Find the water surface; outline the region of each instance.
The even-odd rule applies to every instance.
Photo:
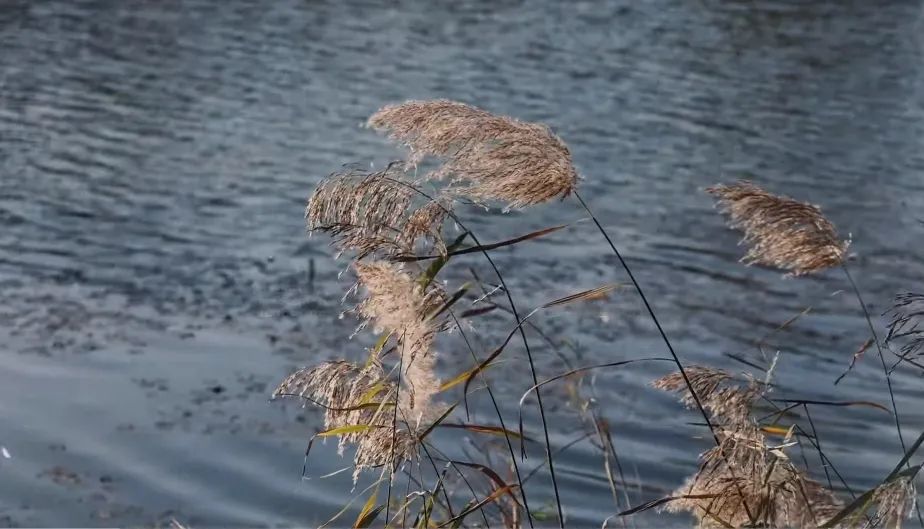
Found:
[[[646,2],[340,2],[280,0],[272,2],[10,0],[0,5],[0,350],[0,441],[13,458],[0,460],[0,522],[11,525],[62,526],[158,525],[174,517],[194,527],[317,525],[339,509],[350,486],[347,478],[301,480],[306,438],[319,427],[319,414],[266,400],[274,385],[294,367],[360,352],[361,338],[347,342],[356,322],[339,318],[345,262],[332,260],[324,237],[305,238],[302,216],[305,198],[320,178],[347,162],[385,164],[400,153],[359,124],[381,105],[410,98],[446,97],[551,125],[572,147],[583,191],[632,264],[684,360],[741,369],[726,353],[758,357],[754,343],[808,306],[812,312],[766,342],[768,355],[780,351],[778,396],[887,401],[877,360],[868,356],[840,386],[831,384],[866,337],[862,316],[837,271],[797,280],[738,264],[737,235],[725,229],[701,188],[744,175],[775,191],[817,202],[853,243],[852,267],[873,313],[882,313],[896,292],[922,288],[924,137],[923,16],[921,3],[654,0]],[[645,385],[665,370],[654,365],[598,375],[595,393],[634,483],[633,501],[650,500],[680,484],[707,445],[694,415]],[[586,224],[495,256],[523,308],[623,277],[597,234]],[[637,298],[626,289],[606,302],[568,308],[538,321],[549,334],[573,340],[582,364],[665,353]],[[826,452],[854,488],[868,487],[890,470],[900,452],[890,417],[873,409],[820,410],[815,418]],[[595,451],[582,444],[563,455],[559,465],[568,519],[576,525],[597,525],[615,510]],[[465,210],[464,215],[487,241],[583,216],[572,200],[524,212]],[[924,427],[921,377],[904,370],[894,378],[907,437]],[[518,349],[495,382],[500,395],[515,402],[527,383]],[[322,446],[312,459],[309,475],[320,476],[347,464]],[[563,425],[575,417],[561,390],[550,390],[551,421]],[[468,354],[447,344],[441,367],[447,375],[469,366]],[[549,375],[565,368],[548,347],[536,345],[540,372]],[[547,508],[551,492],[540,476],[529,490]],[[572,438],[575,430],[562,427],[552,437],[558,447]],[[477,258],[468,263],[489,276]]]

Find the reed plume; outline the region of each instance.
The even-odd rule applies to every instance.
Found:
[[[451,186],[452,192],[478,200],[500,200],[515,208],[530,206],[568,195],[576,185],[577,175],[567,145],[544,125],[519,121],[511,117],[496,115],[466,104],[446,100],[412,101],[384,107],[369,118],[369,127],[388,131],[390,138],[405,144],[410,150],[409,164],[416,164],[427,156],[435,156],[444,159],[444,165],[424,178],[447,178],[456,186]]]
[[[876,503],[876,512],[867,523],[867,527],[876,527],[881,525],[888,528],[901,529],[904,518],[910,517],[915,509],[917,494],[913,475],[893,480],[877,487],[870,503]]]
[[[896,296],[892,307],[888,313],[890,317],[886,342],[892,343],[901,341],[900,352],[900,357],[905,360],[921,356],[924,351],[924,329],[920,328],[924,320],[924,295],[908,292]]]
[[[821,525],[839,511],[841,505],[833,494],[794,465],[784,451],[785,446],[769,446],[758,425],[750,416],[750,411],[756,399],[762,396],[765,390],[760,384],[752,380],[742,388],[727,371],[695,366],[686,369],[691,386],[715,421],[718,444],[701,455],[700,469],[672,494],[676,499],[667,504],[666,510],[674,512],[688,511],[697,518],[699,528],[759,526],[765,527],[809,527]],[[688,386],[678,372],[653,381],[655,388],[681,393],[681,401],[688,407],[695,405]]]
[[[323,231],[332,235],[332,243],[341,253],[348,250],[355,251],[357,261],[375,253],[387,257],[398,257],[412,254],[417,240],[429,240],[437,250],[443,248],[440,232],[449,204],[442,201],[432,201],[416,209],[411,208],[416,194],[412,188],[399,182],[402,175],[393,165],[381,171],[369,172],[355,169],[333,174],[319,184],[310,198],[306,208],[305,217],[309,231]]]
[[[672,373],[654,381],[651,385],[657,389],[681,393],[680,401],[688,408],[695,409],[696,405],[689,388],[692,387],[704,408],[717,418],[733,421],[746,420],[753,402],[762,393],[755,382],[745,388],[731,384],[734,380],[733,376],[728,372],[718,369],[700,366],[691,366],[686,369],[689,387],[679,372]]]
[[[819,207],[782,196],[774,195],[747,181],[741,181],[736,184],[711,186],[706,191],[716,197],[717,205],[729,218],[729,227],[744,231],[742,243],[750,244],[750,250],[741,260],[748,265],[756,263],[787,270],[794,276],[808,274],[841,264],[845,258],[848,242],[839,240],[835,227],[823,216]]]
[[[414,438],[409,431],[395,424],[390,410],[396,390],[393,383],[388,381],[380,365],[374,362],[364,368],[345,361],[330,361],[311,368],[300,369],[288,376],[273,392],[273,398],[286,397],[302,397],[325,408],[324,421],[325,430],[354,426],[366,426],[355,430],[346,430],[339,436],[338,451],[341,455],[348,446],[355,446],[354,467],[354,483],[363,470],[382,466],[390,463],[394,469],[400,461],[411,459],[415,451]]]
[[[443,289],[431,284],[425,288],[398,265],[380,261],[370,263],[357,263],[355,267],[358,283],[366,289],[368,295],[356,308],[356,312],[367,322],[371,323],[377,332],[382,332],[392,335],[399,343],[398,350],[401,356],[402,376],[405,383],[400,395],[399,408],[406,417],[418,422],[432,418],[435,412],[433,397],[439,390],[439,381],[435,373],[435,352],[432,348],[435,336],[443,323],[433,315],[445,301]]]

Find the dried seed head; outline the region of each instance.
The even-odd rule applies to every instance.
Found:
[[[730,384],[734,380],[731,375],[723,370],[699,366],[690,366],[685,369],[691,385],[704,408],[711,414],[725,421],[735,422],[747,420],[753,401],[760,396],[759,387],[753,382],[746,387]],[[651,384],[657,389],[681,393],[681,402],[689,408],[694,408],[696,404],[681,373],[676,372],[657,379]]]
[[[380,331],[392,334],[399,342],[398,350],[401,355],[402,375],[407,391],[402,388],[400,408],[417,423],[432,417],[434,412],[433,397],[439,390],[439,381],[435,374],[435,353],[432,348],[435,335],[440,327],[440,321],[432,317],[433,313],[443,304],[445,297],[443,291],[435,286],[423,287],[397,264],[378,261],[366,264],[357,262],[355,268],[359,284],[366,288],[367,296],[356,308],[359,315]]]
[[[689,381],[704,407],[716,421],[716,435],[720,444],[701,455],[701,469],[672,495],[680,498],[667,504],[666,509],[674,512],[687,511],[697,518],[699,527],[743,527],[750,526],[773,527],[803,527],[816,526],[829,519],[840,509],[840,504],[832,493],[810,478],[792,463],[781,447],[767,447],[764,435],[750,414],[754,402],[766,390],[752,379],[745,385],[735,384],[732,376],[724,371],[707,367],[691,366],[686,369]],[[653,385],[657,388],[682,393],[681,401],[690,407],[696,405],[680,372],[657,379]]]
[[[308,230],[313,231],[324,231],[333,235],[333,243],[342,251],[348,250],[355,251],[357,260],[376,254],[392,257],[412,254],[417,241],[421,239],[431,240],[435,246],[442,246],[440,232],[449,203],[445,201],[430,202],[415,210],[411,207],[416,194],[409,185],[400,182],[401,173],[391,166],[382,171],[370,173],[356,170],[333,174],[319,184],[309,200],[305,214]]]
[[[387,130],[390,137],[407,145],[411,152],[410,163],[415,164],[428,155],[444,158],[443,167],[427,176],[433,178],[446,177],[460,186],[453,189],[457,193],[478,200],[501,200],[515,208],[537,204],[559,197],[566,197],[576,185],[577,176],[568,146],[544,125],[524,122],[508,117],[496,115],[462,103],[444,100],[411,101],[401,104],[386,106],[371,116],[368,123],[373,128]]]
[[[672,495],[681,498],[666,505],[666,509],[673,512],[688,511],[698,519],[698,527],[816,527],[829,519],[840,510],[841,505],[834,495],[795,466],[781,449],[766,447],[763,435],[755,425],[747,423],[736,423],[733,430],[723,429],[719,435],[721,443],[701,456],[702,463],[698,472]]]
[[[878,507],[870,525],[874,527],[879,526],[896,529],[901,529],[903,520],[911,515],[915,507],[917,493],[913,477],[904,477],[882,485],[876,489],[872,501]]]
[[[355,446],[354,467],[354,482],[362,470],[389,464],[396,465],[405,460],[411,459],[415,453],[414,436],[405,429],[395,425],[393,410],[388,401],[394,398],[395,390],[394,384],[387,380],[380,366],[373,364],[363,368],[344,361],[332,361],[315,367],[298,370],[285,379],[274,391],[273,398],[293,396],[306,398],[324,407],[325,430],[356,425],[369,425],[368,429],[345,433],[339,436],[338,450],[342,453],[349,446]]]
[[[908,292],[896,296],[892,307],[889,312],[890,320],[888,327],[889,331],[885,340],[891,344],[900,344],[900,357],[906,359],[920,357],[924,351],[924,331],[921,327],[924,322],[924,295]]]
[[[416,210],[407,217],[395,241],[399,248],[407,254],[411,254],[417,240],[430,240],[440,254],[446,254],[445,244],[442,239],[440,230],[448,216],[449,206],[448,201],[436,200],[429,202]]]
[[[789,270],[791,275],[803,275],[841,264],[845,256],[848,242],[839,240],[835,228],[823,215],[817,206],[772,194],[749,182],[742,181],[735,184],[714,186],[706,190],[717,199],[717,205],[729,218],[729,226],[744,232],[742,243],[750,244],[750,249],[741,261],[749,264],[757,263]]]

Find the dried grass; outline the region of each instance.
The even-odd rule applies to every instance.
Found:
[[[367,322],[371,323],[376,331],[391,334],[399,343],[398,349],[401,356],[402,376],[405,384],[401,390],[399,407],[405,415],[418,423],[431,419],[438,413],[432,399],[439,390],[440,383],[435,373],[435,352],[432,348],[435,336],[442,323],[431,315],[445,302],[444,291],[432,284],[424,288],[397,264],[377,261],[368,264],[356,263],[355,268],[358,281],[367,291],[367,296],[356,308],[357,313]]]
[[[924,322],[924,295],[908,292],[896,296],[892,307],[889,312],[890,320],[888,326],[889,332],[885,340],[891,344],[900,343],[900,356],[904,359],[920,357],[924,351],[924,331],[921,327]]]
[[[453,192],[478,200],[500,200],[515,208],[530,206],[568,195],[576,185],[577,175],[567,145],[544,125],[524,122],[505,116],[499,116],[466,104],[445,100],[411,101],[400,104],[386,106],[371,116],[368,122],[372,128],[387,130],[390,137],[408,146],[411,152],[409,163],[416,164],[428,155],[442,158],[446,161],[441,168],[429,174],[425,178],[447,178],[455,184]]]
[[[833,516],[842,507],[833,494],[794,465],[784,451],[785,446],[769,446],[758,425],[750,417],[750,409],[763,392],[759,383],[751,380],[742,388],[727,371],[695,366],[686,369],[691,385],[705,407],[716,421],[716,434],[720,444],[701,455],[701,469],[673,494],[680,498],[669,503],[665,509],[674,512],[688,511],[697,518],[699,527],[744,527],[756,524],[765,527],[803,527],[818,526]],[[657,388],[681,393],[681,401],[690,408],[695,404],[679,372],[657,379],[652,385]]]
[[[691,366],[686,369],[687,376],[692,387],[704,408],[712,415],[725,421],[736,422],[746,420],[754,400],[760,396],[761,392],[760,387],[753,382],[746,388],[731,384],[734,380],[732,375],[722,370],[700,366]],[[652,384],[656,389],[681,393],[681,403],[693,410],[697,405],[681,373],[677,372],[655,380]]]
[[[438,249],[444,249],[440,233],[449,204],[442,201],[432,201],[416,209],[412,208],[413,199],[418,195],[409,187],[400,183],[401,173],[392,166],[381,171],[371,173],[355,169],[333,174],[319,184],[309,200],[305,214],[308,230],[313,231],[323,231],[332,235],[332,242],[341,252],[349,250],[356,252],[355,259],[360,260],[375,253],[388,257],[398,257],[412,254],[418,240],[428,240]]]
[[[867,523],[867,527],[882,526],[897,529],[901,529],[903,521],[910,516],[915,509],[917,493],[913,477],[906,477],[891,481],[878,487],[875,492],[871,501],[877,505],[876,512]]]
[[[741,260],[747,264],[757,263],[791,271],[790,275],[802,275],[815,272],[841,264],[845,258],[848,241],[839,241],[835,226],[823,216],[819,207],[770,193],[749,182],[742,181],[734,184],[714,186],[706,190],[717,199],[717,205],[729,218],[729,226],[744,232],[742,243],[751,245],[749,251]]]
[[[325,430],[366,424],[370,428],[344,433],[339,436],[338,450],[341,455],[348,446],[355,446],[354,467],[354,482],[363,470],[378,467],[390,463],[395,466],[402,460],[411,459],[414,453],[414,437],[406,430],[394,424],[391,407],[386,405],[389,399],[393,399],[395,392],[394,384],[387,380],[381,367],[375,363],[362,368],[345,361],[324,362],[314,368],[298,370],[287,377],[274,391],[273,398],[288,396],[304,397],[323,406],[325,410],[324,423]]]

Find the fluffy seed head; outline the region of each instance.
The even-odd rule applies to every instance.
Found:
[[[377,261],[369,263],[356,263],[355,268],[359,284],[367,290],[366,298],[355,308],[359,315],[374,326],[378,331],[392,334],[399,343],[398,350],[401,355],[402,377],[406,383],[401,392],[402,401],[398,404],[412,419],[419,422],[432,416],[434,411],[433,398],[439,390],[439,381],[435,374],[435,353],[432,349],[435,335],[440,327],[440,322],[432,316],[445,300],[443,291],[435,286],[423,287],[398,265],[385,262]]]
[[[324,362],[313,368],[300,369],[287,377],[274,391],[273,398],[284,397],[304,397],[325,408],[324,425],[327,430],[347,426],[366,425],[370,428],[339,435],[338,450],[342,453],[349,446],[355,446],[354,467],[354,482],[363,469],[378,467],[389,463],[395,466],[401,461],[411,459],[414,454],[414,435],[395,424],[392,406],[395,392],[394,384],[387,380],[380,366],[373,364],[362,368],[344,361]]]
[[[693,366],[686,369],[690,384],[715,422],[718,445],[701,455],[701,465],[697,473],[688,479],[685,485],[674,492],[675,500],[667,504],[666,509],[675,512],[685,511],[695,515],[700,528],[727,527],[808,527],[817,526],[829,519],[841,508],[834,495],[794,465],[781,447],[768,447],[764,434],[749,414],[754,402],[764,391],[753,379],[745,386],[736,383],[729,373],[713,368]],[[653,384],[656,388],[682,393],[681,401],[691,408],[694,403],[682,374],[676,373],[657,379]]]
[[[391,166],[384,170],[372,173],[354,170],[333,174],[318,185],[308,202],[305,215],[309,231],[324,231],[333,235],[333,243],[342,251],[355,251],[357,260],[376,254],[392,257],[412,254],[416,242],[421,239],[429,239],[436,246],[441,246],[440,230],[449,206],[448,202],[430,202],[417,209],[411,207],[416,194],[410,187],[399,182],[402,173]]]
[[[840,510],[841,505],[833,494],[796,467],[782,449],[767,446],[761,432],[752,425],[738,424],[734,430],[723,430],[720,435],[721,443],[701,456],[702,463],[698,472],[672,495],[681,498],[668,504],[666,509],[673,512],[688,511],[696,517],[700,528],[733,527],[816,527],[829,519]]]
[[[446,100],[414,101],[386,106],[370,117],[368,125],[376,129],[387,130],[390,137],[408,146],[411,152],[409,162],[415,164],[428,155],[444,158],[444,166],[427,176],[433,178],[448,178],[457,185],[454,192],[478,200],[501,200],[515,208],[537,204],[559,197],[566,197],[576,185],[577,176],[567,145],[544,125],[524,122],[505,116],[499,116],[466,104]]]
[[[917,493],[913,477],[903,477],[882,485],[877,488],[872,500],[877,506],[872,525],[896,529],[901,529],[903,520],[911,515],[915,507]]]
[[[723,370],[700,366],[690,366],[685,369],[691,385],[704,408],[714,416],[733,423],[746,420],[754,400],[760,396],[759,387],[753,383],[744,388],[734,383],[732,375]],[[676,372],[657,379],[651,385],[657,389],[669,391],[681,393],[680,401],[689,408],[693,408],[696,404],[681,373]]]
[[[729,218],[729,226],[744,232],[742,243],[750,244],[750,249],[741,261],[749,264],[758,263],[791,271],[790,275],[803,275],[839,265],[845,257],[848,242],[839,240],[834,226],[823,215],[817,206],[772,194],[749,182],[743,181],[737,183],[708,188],[707,192],[716,197],[717,205]]]

